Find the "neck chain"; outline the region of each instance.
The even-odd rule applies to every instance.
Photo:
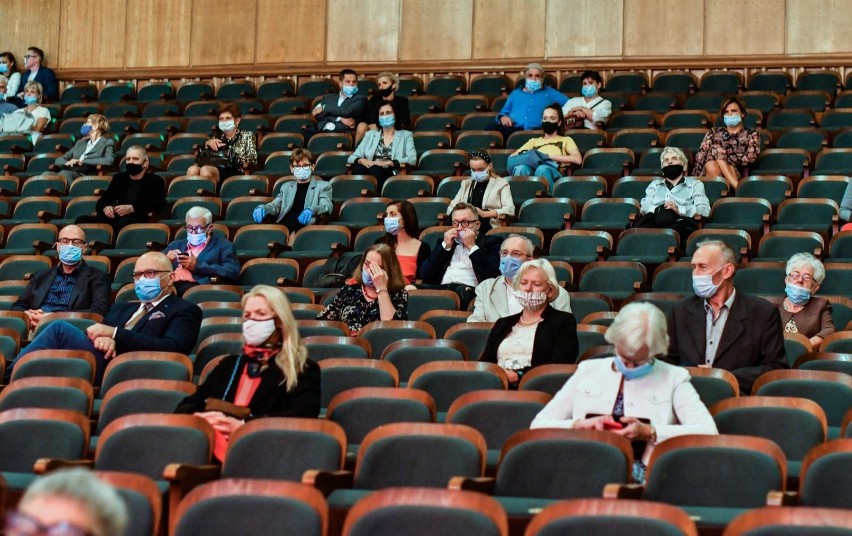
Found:
[[[544,319],[540,317],[532,321],[526,321],[521,317],[518,322],[522,325],[527,326],[533,325],[539,323]]]

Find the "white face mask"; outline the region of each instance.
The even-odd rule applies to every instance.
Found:
[[[522,290],[515,291],[515,296],[517,300],[523,308],[533,311],[537,310],[544,306],[547,302],[547,292],[526,292]]]
[[[251,346],[260,346],[276,331],[275,318],[259,321],[248,319],[243,321],[242,328],[243,336],[245,343]]]
[[[693,275],[693,288],[696,295],[702,298],[707,299],[711,298],[717,292],[719,285],[713,284],[713,276],[724,268],[724,266],[711,274],[699,275]]]

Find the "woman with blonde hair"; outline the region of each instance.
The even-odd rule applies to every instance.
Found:
[[[43,94],[43,87],[39,82],[31,81],[25,84],[23,94],[24,107],[8,114],[3,115],[0,121],[0,135],[19,134],[29,135],[34,145],[43,131],[52,119],[49,109],[41,105]]]
[[[193,413],[207,420],[216,431],[215,457],[223,460],[229,438],[246,420],[261,417],[317,417],[320,409],[320,370],[318,365],[307,357],[307,351],[300,338],[289,302],[284,294],[277,288],[259,284],[243,296],[243,347],[240,355],[228,355],[216,366],[194,394],[187,397],[177,406],[176,413]]]
[[[72,148],[62,156],[56,158],[55,163],[63,168],[59,173],[70,181],[81,176],[95,173],[97,165],[113,166],[115,141],[109,134],[109,123],[102,114],[90,114],[80,130],[81,137]]]

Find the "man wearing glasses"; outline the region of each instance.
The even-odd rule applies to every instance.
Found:
[[[197,305],[174,295],[174,275],[171,262],[165,254],[158,252],[147,252],[137,259],[133,275],[138,302],[115,303],[102,323],[93,324],[84,331],[65,321],[54,321],[44,328],[23,351],[19,353],[15,361],[30,352],[43,349],[84,350],[94,353],[97,363],[95,385],[100,385],[107,361],[120,354],[132,351],[162,351],[189,354],[195,345],[202,318],[201,310]],[[14,363],[6,371],[11,373]]]
[[[482,281],[475,289],[476,300],[473,313],[467,318],[467,322],[494,322],[503,317],[520,313],[524,309],[517,300],[512,282],[515,275],[523,263],[534,258],[534,246],[531,240],[523,236],[512,234],[504,240],[501,246],[499,264],[500,276]],[[569,295],[566,290],[560,286],[556,299],[550,304],[553,308],[566,312],[571,312]]]
[[[108,274],[86,263],[83,258],[86,248],[86,239],[84,230],[76,225],[68,225],[59,232],[55,246],[60,263],[57,267],[37,272],[30,280],[24,292],[12,306],[12,310],[25,312],[29,320],[31,330],[35,329],[45,314],[53,312],[87,312],[105,315],[109,309],[110,295],[110,279]]]
[[[212,213],[204,207],[196,206],[187,211],[185,218],[186,238],[175,240],[168,245],[165,251],[175,271],[175,279],[174,286],[178,296],[182,296],[188,289],[200,284],[207,284],[211,282],[211,277],[218,277],[217,283],[234,283],[239,279],[240,267],[233,244],[224,237],[212,232]]]
[[[480,282],[500,275],[499,264],[500,247],[501,241],[499,237],[480,235],[480,222],[476,208],[466,203],[459,203],[453,208],[451,227],[433,248],[430,256],[420,269],[425,287],[453,290],[460,298],[462,311],[466,309],[475,296],[475,288]]]
[[[49,102],[57,102],[59,98],[58,82],[53,70],[42,65],[44,58],[44,53],[39,47],[30,47],[24,57],[24,62],[25,68],[29,71],[25,76],[24,83],[31,81],[39,82],[43,88],[43,99]],[[23,91],[19,96],[23,97]]]

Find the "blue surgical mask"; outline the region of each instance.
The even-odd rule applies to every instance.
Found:
[[[739,125],[742,121],[742,117],[739,115],[725,115],[723,118],[724,124],[729,127],[734,127]]]
[[[87,136],[91,132],[93,128],[91,124],[85,124],[81,126],[80,130],[80,134],[83,136]]]
[[[395,124],[395,115],[384,115],[379,117],[379,125],[382,127],[393,127]]]
[[[362,283],[368,287],[374,288],[374,283],[372,279],[371,275],[367,269],[366,268],[362,268]]]
[[[293,168],[293,173],[298,181],[306,181],[310,179],[312,170],[310,166],[297,166]]]
[[[350,97],[354,95],[358,92],[358,87],[356,86],[343,86],[342,89],[343,93],[348,97]]]
[[[8,70],[8,64],[0,64],[0,73],[6,73]]]
[[[796,305],[803,305],[808,302],[811,296],[811,290],[787,282],[785,290],[787,296],[792,303]]]
[[[0,100],[5,100],[6,96],[6,94],[1,92],[0,93]]]
[[[595,85],[588,84],[590,85],[582,85],[581,92],[584,97],[589,98],[594,97],[597,93],[597,89]]]
[[[31,95],[24,95],[23,99],[26,105],[32,105],[37,103],[39,99],[35,96]]]
[[[219,121],[218,125],[220,130],[224,132],[228,132],[232,131],[235,127],[235,121],[231,120],[229,121]]]
[[[203,232],[201,233],[187,233],[187,242],[192,246],[199,246],[204,243],[207,239],[207,234]]]
[[[474,181],[479,182],[485,181],[489,178],[489,174],[487,170],[481,171],[471,171],[471,177]]]
[[[399,217],[386,217],[384,220],[384,226],[386,231],[390,234],[395,236],[399,231],[401,227]]]
[[[713,276],[723,268],[721,268],[711,274],[699,275],[693,275],[693,289],[696,295],[702,298],[707,299],[711,298],[717,292],[719,285],[715,285],[712,280]]]
[[[625,365],[622,357],[616,355],[613,361],[618,372],[621,373],[626,381],[638,379],[645,376],[651,372],[655,361],[653,358],[647,362],[637,367],[629,368]]]
[[[61,263],[68,265],[74,265],[80,262],[82,258],[83,252],[82,248],[69,244],[65,245],[60,245],[58,253],[58,257]]]
[[[135,292],[140,301],[147,302],[153,301],[162,292],[160,278],[157,277],[150,279],[142,277],[135,281]]]
[[[510,279],[514,277],[520,267],[523,263],[523,261],[508,255],[500,258],[499,269],[502,275]]]
[[[537,80],[526,79],[525,84],[526,89],[530,91],[536,91],[541,89],[542,87],[542,82]]]

